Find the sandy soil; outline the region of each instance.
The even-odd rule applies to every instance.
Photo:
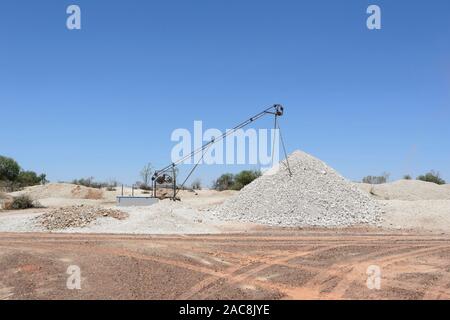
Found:
[[[432,183],[415,180],[400,180],[390,183],[375,185],[360,183],[357,184],[361,189],[371,194],[377,199],[388,200],[404,200],[408,201],[421,200],[450,200],[450,185],[439,185]]]
[[[448,236],[431,235],[416,233],[389,233],[378,230],[289,230],[268,229],[257,232],[241,234],[199,236],[123,236],[101,235],[0,234],[0,299],[242,299],[450,299],[450,242]],[[77,265],[81,271],[81,290],[68,290],[66,284],[69,276],[66,272],[70,265]],[[367,287],[367,270],[370,265],[378,266],[380,270],[381,288],[372,290]]]
[[[66,233],[89,233],[134,234],[210,234],[245,231],[253,229],[256,225],[248,223],[228,222],[221,221],[215,218],[206,211],[196,209],[196,206],[203,206],[206,204],[193,201],[184,203],[176,202],[169,200],[164,200],[150,207],[121,207],[120,210],[128,214],[128,218],[121,220],[110,218],[103,218],[97,219],[94,223],[82,228],[70,228],[59,231]]]
[[[100,200],[104,198],[104,192],[103,190],[70,184],[62,183],[52,183],[45,185],[40,185],[26,188],[18,192],[10,193],[11,196],[16,196],[25,194],[29,196],[34,200],[41,200],[50,198],[65,199],[81,199]]]
[[[407,229],[415,229],[432,230],[438,232],[446,232],[450,233],[450,185],[439,185],[432,183],[414,180],[400,180],[390,183],[375,185],[357,183],[358,187],[371,194],[374,198],[379,200],[384,206],[384,213],[382,226],[386,228]]]
[[[180,191],[181,202],[174,202],[165,200],[154,206],[123,208],[125,212],[129,213],[129,218],[123,221],[110,218],[101,218],[88,227],[67,230],[64,232],[119,233],[142,234],[190,234],[232,232],[239,232],[251,230],[257,225],[218,221],[210,212],[214,207],[233,195],[234,191],[219,192],[212,190],[201,190],[196,192],[186,191]],[[384,209],[382,226],[386,228],[427,230],[450,233],[450,185],[440,186],[430,183],[412,180],[403,180],[392,183],[374,186],[362,184],[357,185],[368,192],[382,204]],[[28,194],[48,208],[61,207],[83,204],[90,205],[97,205],[109,208],[115,207],[116,196],[121,193],[121,187],[114,191],[110,191],[81,187],[69,184],[48,184],[50,185],[32,187],[10,195]],[[0,232],[42,232],[46,231],[32,223],[32,219],[49,209],[44,208],[21,211],[0,211]],[[124,188],[124,195],[131,195],[131,188]],[[135,195],[149,195],[140,190],[135,190]]]
[[[219,192],[212,190],[200,190],[195,192],[189,191],[180,191],[179,196],[184,200],[180,202],[174,202],[170,200],[162,200],[158,204],[148,207],[121,207],[120,210],[130,215],[127,219],[121,220],[105,217],[101,217],[87,227],[79,228],[69,228],[53,232],[78,233],[107,233],[130,234],[210,234],[228,232],[236,232],[250,230],[256,226],[249,223],[227,222],[218,220],[209,212],[210,208],[221,203],[236,192],[234,191]],[[69,184],[50,184],[45,186],[39,186],[28,188],[22,191],[11,194],[13,196],[27,194],[46,207],[26,210],[16,210],[0,212],[0,232],[48,232],[45,228],[34,221],[36,217],[52,208],[66,207],[74,205],[94,205],[109,208],[115,208],[116,196],[122,192],[120,187],[115,191],[110,191],[81,187]],[[148,195],[141,190],[134,190],[135,196]],[[131,188],[124,188],[124,195],[131,194]],[[102,194],[98,199],[88,199],[94,194]]]
[[[25,194],[38,201],[46,207],[51,207],[70,206],[76,204],[116,204],[116,197],[122,195],[122,187],[117,187],[115,191],[108,191],[105,189],[97,189],[65,183],[51,183],[43,186],[36,186],[25,188],[24,190],[7,194],[3,194],[0,198],[13,197]],[[213,190],[204,190],[190,191],[183,190],[178,193],[184,201],[199,208],[222,203],[228,197],[236,193],[236,191],[228,191],[220,192]],[[123,195],[130,196],[133,194],[136,196],[151,196],[151,192],[138,189],[133,189],[130,187],[123,187]]]

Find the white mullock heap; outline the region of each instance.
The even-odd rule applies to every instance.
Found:
[[[288,158],[293,175],[291,177],[283,162],[278,169],[272,169],[245,187],[235,196],[227,200],[220,206],[216,208],[215,213],[219,218],[227,220],[235,220],[281,226],[295,226],[306,227],[310,226],[327,227],[332,227],[368,224],[378,224],[381,219],[381,209],[375,200],[361,190],[353,183],[347,180],[320,160],[300,151],[295,151]]]

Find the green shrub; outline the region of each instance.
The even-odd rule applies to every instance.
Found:
[[[0,181],[15,181],[19,175],[20,171],[20,167],[19,165],[14,159],[2,156],[0,156]]]
[[[13,210],[17,210],[33,208],[38,208],[42,207],[39,203],[34,201],[27,195],[20,195],[22,196],[14,197],[12,202],[9,206],[8,209]]]
[[[412,180],[412,176],[408,174],[406,175],[404,175],[403,178],[405,180]]]
[[[427,182],[435,183],[439,185],[447,184],[446,183],[446,181],[440,177],[440,173],[432,170],[424,175],[421,175],[417,177],[417,180],[419,180]]]
[[[15,160],[11,158],[0,156],[0,188],[11,192],[22,189],[24,187],[36,185],[47,182],[45,173],[38,176],[34,171],[23,171]]]
[[[44,185],[48,183],[49,182],[46,178],[46,174],[42,174],[39,176],[40,182],[43,186]]]
[[[17,178],[17,182],[21,185],[25,187],[26,186],[30,186],[37,185],[41,183],[41,179],[35,172],[31,171],[21,171],[18,176]]]
[[[252,182],[256,179],[261,176],[261,172],[258,170],[246,170],[241,172],[235,176],[235,181],[233,187],[234,190],[240,190],[244,187]]]
[[[214,189],[219,191],[230,190],[234,184],[235,183],[234,176],[234,175],[230,173],[227,173],[222,175],[214,182],[213,187]]]
[[[219,191],[230,190],[240,190],[244,187],[252,182],[256,179],[261,176],[261,172],[258,170],[245,170],[235,175],[228,173],[221,176],[214,182],[213,187],[214,189]]]

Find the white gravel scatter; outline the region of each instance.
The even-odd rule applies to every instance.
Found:
[[[44,227],[35,223],[34,219],[41,215],[43,213],[33,213],[29,214],[13,214],[5,216],[0,216],[0,232],[41,232],[46,230]]]
[[[185,202],[174,202],[168,199],[151,206],[122,207],[118,208],[112,205],[92,206],[81,205],[54,209],[34,209],[35,211],[0,212],[0,232],[40,232],[63,233],[87,233],[122,234],[214,234],[228,232],[245,231],[252,228],[252,225],[239,223],[233,224],[217,219],[207,210],[199,210],[196,204],[192,206]]]
[[[271,170],[245,187],[236,195],[228,199],[220,206],[215,209],[215,214],[218,218],[226,220],[239,220],[248,222],[290,227],[294,226],[305,227],[309,226],[326,227],[342,227],[354,225],[371,224],[379,225],[381,218],[382,210],[375,200],[352,183],[344,178],[333,169],[320,160],[300,151],[295,151],[288,158],[293,175],[291,177],[283,162],[278,169]]]
[[[78,233],[100,233],[123,234],[205,234],[218,233],[222,232],[220,227],[223,222],[213,217],[208,216],[193,208],[186,207],[183,203],[164,200],[154,205],[146,207],[121,207],[120,210],[128,214],[127,218],[123,220],[119,220],[107,217],[93,221],[92,223],[84,227],[72,228],[67,228],[57,232]]]

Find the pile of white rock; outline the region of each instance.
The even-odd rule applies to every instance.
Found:
[[[278,168],[273,168],[244,188],[236,195],[228,199],[220,206],[215,209],[215,214],[218,218],[226,220],[235,220],[272,225],[306,227],[312,226],[323,227],[342,227],[354,225],[379,224],[381,217],[381,209],[375,200],[358,188],[320,160],[300,151],[296,151],[288,157],[292,175],[287,171],[286,160],[281,163]]]

